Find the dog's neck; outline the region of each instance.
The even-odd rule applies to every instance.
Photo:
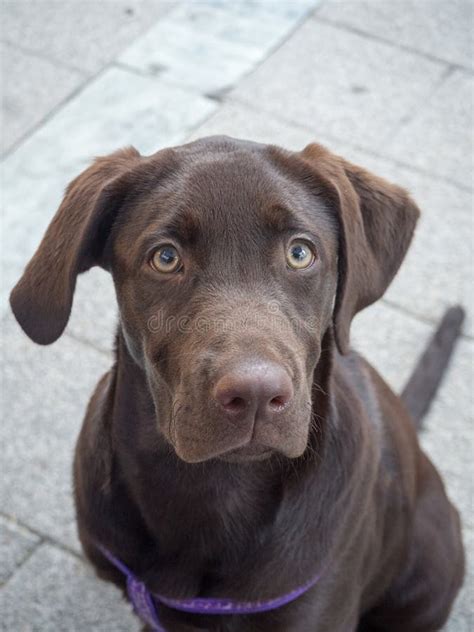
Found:
[[[257,549],[261,563],[266,564],[261,549],[267,547],[268,564],[278,556],[272,537],[279,526],[285,528],[291,523],[297,498],[294,488],[303,483],[307,473],[314,474],[324,450],[327,418],[330,404],[329,397],[332,354],[326,351],[315,372],[313,394],[314,413],[307,451],[300,459],[292,460],[277,456],[261,462],[233,464],[214,459],[201,464],[188,464],[181,461],[159,433],[156,420],[156,412],[144,372],[130,356],[120,332],[117,339],[117,358],[113,420],[113,440],[117,448],[118,465],[133,502],[138,508],[155,547],[156,558],[145,571],[151,589],[177,596],[191,596],[225,582],[225,576],[231,576],[234,592],[241,580],[242,588],[248,583]],[[329,332],[322,347],[326,350],[333,348]],[[282,592],[289,587],[283,581]],[[304,567],[301,579],[306,579]]]

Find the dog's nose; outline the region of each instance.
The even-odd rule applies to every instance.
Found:
[[[241,365],[220,378],[214,389],[214,398],[226,414],[231,418],[245,415],[246,418],[251,415],[255,418],[268,418],[285,410],[293,398],[293,386],[289,374],[277,364],[265,363]]]

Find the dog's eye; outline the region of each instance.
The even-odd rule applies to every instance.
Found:
[[[171,273],[176,272],[181,269],[182,265],[181,259],[175,247],[171,245],[165,245],[155,250],[150,260],[150,264],[156,271],[164,273]]]
[[[291,268],[299,270],[307,268],[312,265],[315,259],[315,255],[313,250],[309,244],[304,241],[298,240],[291,243],[287,251],[286,256],[287,263]]]

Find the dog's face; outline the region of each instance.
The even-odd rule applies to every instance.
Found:
[[[185,461],[199,461],[218,456],[230,459],[263,458],[275,450],[291,458],[301,455],[306,447],[311,414],[311,388],[313,371],[319,358],[321,337],[330,324],[337,279],[337,222],[323,203],[280,167],[265,148],[241,143],[207,143],[197,155],[195,149],[176,151],[168,178],[157,177],[154,187],[139,194],[114,230],[111,263],[117,291],[125,339],[138,363],[145,369],[155,403],[160,429]]]
[[[130,149],[98,161],[72,184],[38,251],[12,295],[12,306],[23,328],[38,342],[51,342],[63,331],[69,313],[76,274],[97,263],[112,271],[117,293],[123,337],[132,357],[144,371],[156,410],[156,427],[182,459],[191,463],[220,457],[230,461],[262,459],[278,453],[292,459],[304,453],[313,414],[311,397],[314,372],[320,358],[323,335],[334,326],[339,349],[346,351],[350,321],[354,313],[380,296],[396,271],[408,245],[418,213],[404,192],[348,164],[314,144],[298,155],[272,147],[216,137],[143,158]]]

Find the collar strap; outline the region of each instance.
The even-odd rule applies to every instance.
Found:
[[[187,613],[214,615],[252,614],[270,611],[281,607],[296,600],[314,586],[320,580],[321,574],[320,572],[305,583],[285,594],[278,597],[262,601],[241,601],[224,598],[198,598],[176,599],[155,593],[151,593],[123,562],[110,553],[105,547],[98,545],[99,549],[109,562],[125,575],[127,582],[127,592],[130,600],[138,616],[156,632],[166,632],[159,620],[155,602],[176,610]]]

